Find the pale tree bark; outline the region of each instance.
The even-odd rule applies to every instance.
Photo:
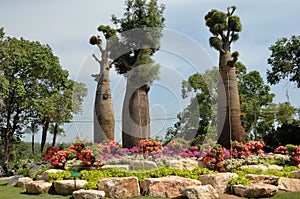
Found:
[[[218,109],[217,113],[218,117],[218,143],[227,148],[231,147],[230,141],[234,141],[245,142],[245,136],[244,129],[241,122],[240,111],[240,103],[238,90],[238,86],[236,78],[236,70],[234,65],[238,58],[233,58],[231,54],[229,44],[224,46],[224,51],[220,51],[219,68],[220,75],[219,79],[218,88]]]
[[[150,89],[149,85],[141,83],[141,82],[137,76],[133,76],[129,71],[127,74],[127,84],[122,113],[122,139],[123,147],[127,148],[131,148],[139,145],[139,141],[143,139],[150,138],[150,119],[149,104],[148,93]]]
[[[95,79],[97,82],[97,87],[95,99],[94,116],[95,117],[94,124],[94,143],[100,143],[106,140],[114,140],[114,125],[115,127],[114,113],[111,94],[110,83],[109,73],[111,68],[111,64],[108,58],[108,52],[102,48],[102,43],[97,44],[102,54],[100,61],[94,54],[93,56],[99,64],[100,68],[100,75],[94,75]]]

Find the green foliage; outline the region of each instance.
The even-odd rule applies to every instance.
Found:
[[[267,79],[270,84],[278,84],[281,80],[286,79],[297,84],[298,88],[300,88],[300,61],[298,58],[300,55],[299,47],[300,45],[300,36],[291,36],[291,39],[286,38],[282,38],[276,41],[270,48],[271,54],[268,60],[268,64],[272,65],[271,66],[271,70],[267,70]]]
[[[29,177],[29,172],[30,168],[26,168],[24,169],[19,169],[16,173],[16,175],[23,175],[25,177]]]
[[[230,180],[227,186],[227,188],[229,191],[233,191],[232,186],[235,185],[248,185],[253,183],[248,179],[242,176],[239,176]]]
[[[237,7],[233,6],[227,9],[227,13],[213,9],[205,15],[205,18],[206,26],[208,26],[210,31],[214,36],[209,39],[209,44],[217,50],[222,52],[231,50],[229,48],[230,44],[235,41],[239,38],[238,32],[241,32],[242,28],[242,26],[239,17],[235,15],[233,15]]]
[[[50,184],[51,183],[56,180],[61,180],[72,179],[71,175],[71,171],[65,170],[63,171],[59,171],[55,173],[50,173],[48,174],[49,180]]]

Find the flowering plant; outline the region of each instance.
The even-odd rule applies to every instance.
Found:
[[[201,152],[201,161],[206,164],[212,169],[221,171],[223,166],[222,161],[224,160],[226,151],[226,148],[223,147],[210,139],[206,144],[203,144],[201,148],[203,149]]]
[[[257,154],[262,154],[265,152],[261,149],[265,146],[265,143],[262,141],[249,141],[248,143],[244,144],[237,141],[232,141],[231,144],[231,149],[230,151],[233,158],[246,158],[250,155],[252,154],[259,155]]]
[[[92,151],[88,149],[85,149],[85,145],[81,142],[79,142],[71,145],[66,149],[61,149],[61,150],[57,147],[48,147],[44,156],[42,160],[45,161],[50,161],[51,165],[61,169],[65,167],[65,165],[68,161],[73,159],[80,160],[82,165],[91,165],[94,163],[95,159],[94,155]]]
[[[111,141],[106,142],[104,143],[100,143],[98,146],[98,151],[100,155],[103,159],[105,161],[112,158],[119,158],[128,154],[129,152],[129,150],[125,148],[121,148],[116,141],[111,140]]]
[[[162,142],[156,140],[148,139],[144,139],[139,142],[140,153],[144,153],[146,156],[150,154],[162,153],[160,152],[162,152]]]
[[[289,155],[291,160],[295,161],[297,163],[295,164],[300,164],[300,145],[296,145],[288,144],[285,146],[280,146],[274,150],[274,153],[277,154]]]

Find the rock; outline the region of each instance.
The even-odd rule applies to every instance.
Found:
[[[132,170],[150,170],[158,168],[158,167],[156,163],[152,161],[142,160],[132,160],[131,162],[130,160],[130,165]]]
[[[28,177],[19,177],[21,178],[17,178],[17,182],[13,185],[11,186],[17,187],[21,187],[25,188],[25,184],[26,184],[32,181],[32,179]]]
[[[10,178],[8,183],[7,186],[15,186],[17,183],[19,178],[25,177],[22,175],[16,175],[18,176],[14,176]]]
[[[34,166],[30,168],[29,172],[29,176],[33,173],[41,169],[42,169],[43,165],[32,165]]]
[[[84,185],[88,183],[87,182],[86,180],[75,180],[77,181],[71,180],[58,180],[53,182],[55,193],[57,193],[59,195],[72,195],[72,193],[76,190],[78,190],[83,189]],[[75,185],[75,181],[76,183],[76,188]]]
[[[73,198],[76,199],[101,199],[105,197],[105,193],[104,191],[94,190],[87,190],[81,189],[77,191],[74,191],[73,194]]]
[[[185,169],[192,170],[198,167],[198,163],[199,165],[198,161],[190,159],[179,159],[181,160],[177,160],[176,162],[170,164],[169,166],[172,168]]]
[[[268,169],[276,170],[280,171],[283,170],[283,167],[278,165],[268,165]]]
[[[108,169],[121,169],[130,170],[131,168],[131,166],[129,165],[105,165],[100,168],[101,170]]]
[[[112,178],[105,178],[98,181],[98,190],[104,191],[105,192],[105,196],[111,198],[126,198],[140,196],[140,189],[139,182],[137,177],[114,177]]]
[[[52,185],[53,184],[48,182],[42,181],[32,181],[30,182],[25,185],[26,191],[26,193],[31,194],[37,194],[48,193],[48,192],[50,189]]]
[[[291,172],[292,174],[292,178],[295,178],[300,179],[300,170],[296,170]]]
[[[279,190],[277,186],[266,184],[259,183],[259,184],[241,185],[233,185],[233,189],[235,194],[247,198],[259,198],[263,197],[263,198],[267,197],[271,197],[275,195],[278,191]]]
[[[241,169],[245,169],[243,168],[250,169],[255,169],[253,170],[257,169],[260,169],[264,171],[267,171],[268,169],[268,167],[264,165],[244,165],[239,168]]]
[[[189,199],[218,199],[220,198],[216,190],[210,185],[204,185],[202,186],[191,186],[180,188],[180,191],[183,195],[184,196]]]
[[[39,180],[49,181],[49,174],[52,173],[56,173],[60,171],[64,171],[63,170],[55,169],[51,169],[44,171],[42,174],[42,178]]]
[[[290,178],[286,178],[282,177],[279,179],[278,186],[280,190],[281,190],[293,192],[300,192],[300,179]]]
[[[202,185],[205,185],[210,184],[216,189],[219,194],[222,194],[226,192],[228,182],[233,178],[235,178],[239,176],[235,173],[219,173],[217,174],[212,174],[200,175],[199,178],[200,182],[201,180]]]
[[[155,197],[161,197],[172,198],[181,197],[183,193],[179,192],[181,187],[192,186],[200,186],[201,182],[200,181],[182,177],[174,176],[166,176],[168,177],[156,178],[145,178],[142,182],[141,184],[143,192],[143,195],[147,195]]]
[[[275,176],[263,175],[252,174],[248,174],[244,176],[246,177],[244,178],[246,178],[252,181],[252,183],[259,183],[270,184],[276,186],[278,186],[278,183],[279,177]]]

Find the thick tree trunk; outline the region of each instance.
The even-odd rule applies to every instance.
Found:
[[[123,147],[127,148],[131,148],[134,146],[138,146],[140,140],[150,138],[150,119],[149,104],[148,93],[150,89],[150,86],[144,85],[139,84],[136,78],[131,77],[129,72],[128,74],[126,91],[123,105],[122,118],[122,139]]]
[[[46,141],[47,137],[47,133],[49,126],[49,122],[47,121],[45,122],[44,123],[42,131],[41,146],[41,151],[40,149],[41,153],[43,153],[43,151]]]
[[[11,152],[12,142],[12,135],[11,128],[9,127],[7,127],[5,134],[4,146],[4,150],[3,161],[4,166],[8,167],[9,158],[10,150]]]
[[[114,113],[111,94],[110,85],[110,77],[109,79],[110,65],[107,56],[103,55],[102,54],[102,59],[103,60],[99,61],[100,67],[100,74],[98,78],[96,78],[97,82],[97,87],[95,99],[95,115],[94,115],[96,120],[94,122],[94,142],[96,143],[100,143],[104,141],[105,140],[114,140],[114,125],[115,127]]]
[[[234,141],[245,142],[245,136],[244,129],[241,122],[240,113],[240,103],[238,90],[238,86],[236,78],[236,72],[235,67],[230,64],[234,61],[229,50],[224,53],[220,53],[219,68],[220,76],[218,86],[218,135],[219,137],[217,142],[228,149],[231,147],[230,141]]]

